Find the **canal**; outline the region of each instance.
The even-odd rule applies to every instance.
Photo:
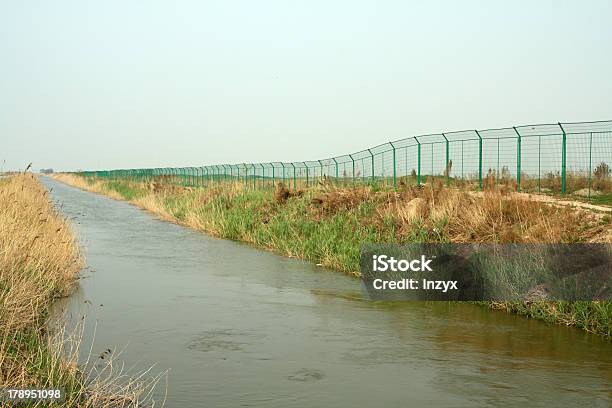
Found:
[[[177,225],[161,221],[129,204],[76,189],[45,177],[43,181],[62,212],[73,220],[82,243],[88,265],[74,295],[58,303],[56,311],[70,328],[84,320],[83,362],[91,352],[94,359],[106,349],[122,351],[118,359],[137,373],[153,365],[152,373],[168,372],[156,389],[156,399],[163,399],[167,389],[167,407],[225,407],[248,406],[283,407],[353,407],[357,406],[404,407],[490,407],[611,406],[612,343],[575,329],[547,324],[469,304],[438,302],[380,303],[362,300],[359,280],[317,266],[230,241],[215,238]]]

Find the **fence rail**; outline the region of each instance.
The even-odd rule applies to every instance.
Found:
[[[519,191],[554,193],[580,193],[587,196],[611,193],[610,168],[612,161],[612,120],[606,121],[528,125],[496,129],[456,131],[408,137],[353,153],[325,159],[297,162],[284,162],[221,164],[196,167],[101,170],[79,172],[82,176],[133,180],[147,182],[155,181],[190,186],[208,186],[214,183],[240,182],[249,188],[271,188],[280,180],[295,189],[310,186],[322,179],[338,184],[379,183],[395,187],[408,183],[423,184],[431,177],[443,178],[446,183],[472,183],[481,190],[492,184],[510,183]]]

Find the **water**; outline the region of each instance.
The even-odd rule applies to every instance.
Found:
[[[234,242],[213,238],[155,218],[127,203],[84,192],[45,178],[45,182],[66,215],[74,219],[86,251],[88,269],[76,293],[59,306],[66,310],[66,321],[75,322],[85,315],[84,359],[93,340],[92,356],[97,356],[107,348],[123,350],[120,359],[136,370],[154,365],[153,372],[167,371],[167,405],[171,407],[217,406],[314,407],[396,406],[459,407],[501,406],[516,407],[584,406],[610,407],[612,399],[612,344],[573,328],[555,326],[467,304],[427,303],[374,303],[361,299],[359,281],[341,274]],[[158,387],[157,396],[165,394],[165,382]]]

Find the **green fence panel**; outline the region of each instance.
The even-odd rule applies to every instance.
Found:
[[[460,185],[483,190],[497,184],[509,185],[518,191],[558,194],[572,194],[590,199],[612,193],[611,171],[612,159],[612,121],[599,121],[515,126],[506,128],[458,131],[408,137],[345,155],[311,161],[227,164],[196,167],[120,169],[112,170],[88,170],[77,173],[88,178],[102,178],[115,181],[125,180],[133,182],[173,184],[191,187],[208,187],[225,183],[242,183],[246,189],[271,189],[281,182],[293,190],[312,187],[322,183],[346,186],[371,183],[396,188],[411,184],[431,183],[433,179],[442,177],[447,186]]]

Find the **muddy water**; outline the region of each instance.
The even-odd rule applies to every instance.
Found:
[[[85,192],[45,179],[63,212],[74,219],[86,251],[88,268],[77,292],[63,304],[69,323],[85,318],[84,359],[93,340],[93,357],[108,349],[124,350],[119,358],[137,371],[156,363],[153,372],[167,371],[167,407],[225,407],[248,406],[283,407],[349,407],[362,406],[399,407],[560,406],[608,407],[611,403],[612,365],[612,344],[574,329],[549,325],[467,304],[427,303],[380,304],[361,300],[359,282],[336,272],[232,242],[213,238],[170,223],[163,222],[126,203]],[[157,390],[159,396],[166,392],[164,383]]]

